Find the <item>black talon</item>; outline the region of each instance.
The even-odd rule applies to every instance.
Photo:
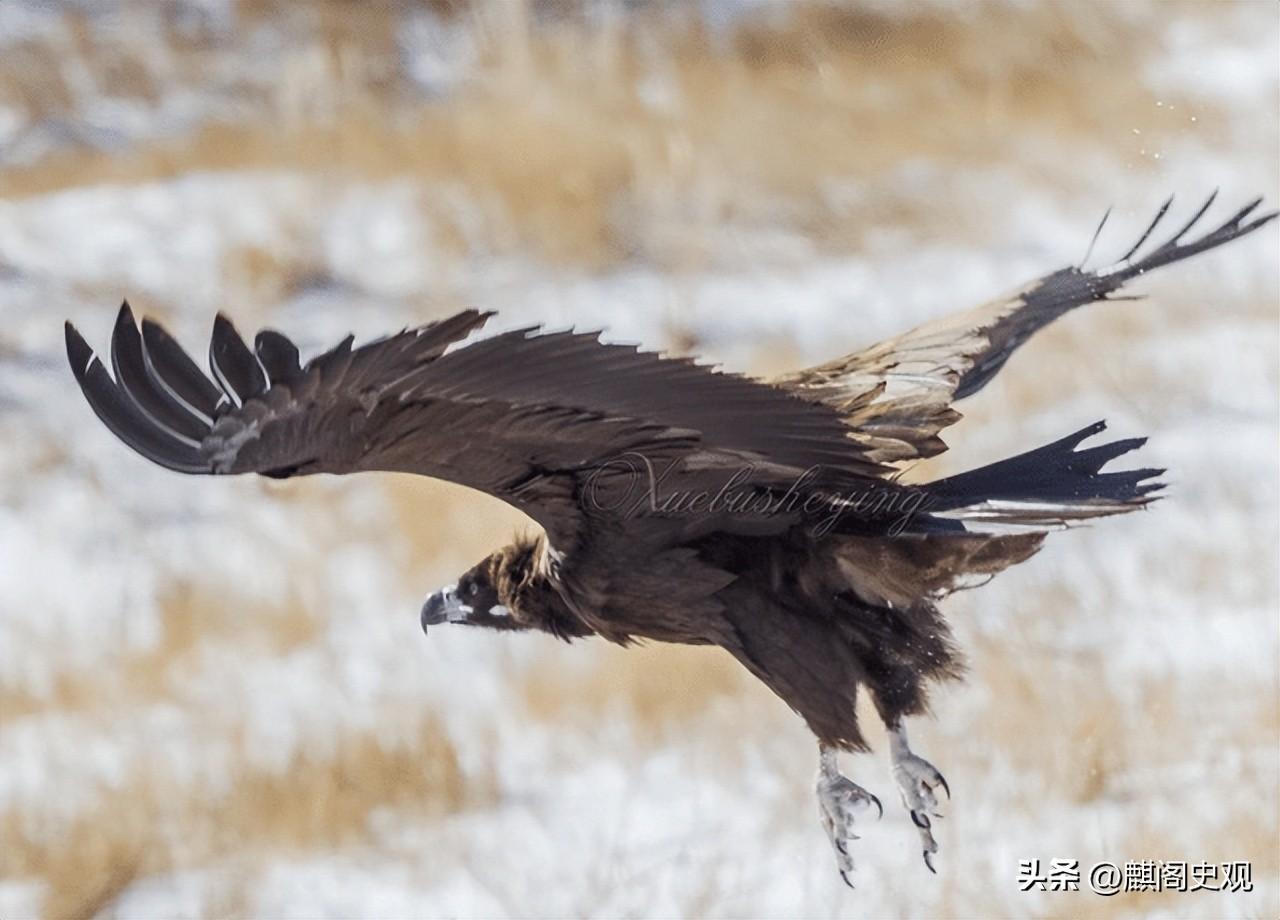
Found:
[[[924,861],[930,872],[936,875],[937,873],[932,863],[930,851],[924,850],[922,853]]]
[[[928,815],[919,812],[912,811],[911,816],[913,823],[919,828],[927,830],[931,828],[931,824]]]
[[[949,787],[944,777],[940,774],[938,774],[939,783],[943,789],[947,796],[948,800],[952,797],[950,792]]]
[[[867,793],[878,809],[878,820],[883,819],[883,808],[879,799],[873,794]]]
[[[845,870],[840,870],[840,874],[842,879],[847,886],[852,890],[856,890],[847,873]]]

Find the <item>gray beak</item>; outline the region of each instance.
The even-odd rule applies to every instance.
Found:
[[[456,597],[456,586],[450,585],[430,595],[421,607],[420,620],[423,631],[427,632],[429,626],[436,625],[447,622],[463,622],[474,611],[471,606],[463,603]]]

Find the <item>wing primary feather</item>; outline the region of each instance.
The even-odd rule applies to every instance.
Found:
[[[288,382],[297,376],[301,371],[298,348],[294,342],[280,332],[268,328],[258,332],[255,338],[255,352],[272,385]]]
[[[173,397],[147,374],[145,356],[141,339],[129,304],[126,300],[121,306],[111,340],[110,355],[118,386],[135,404],[140,411],[167,432],[193,446],[197,446],[209,429],[209,425],[189,411],[185,404]]]
[[[147,370],[153,381],[211,423],[220,414],[220,404],[225,401],[224,394],[200,369],[163,327],[145,317],[140,324]]]
[[[65,321],[64,326],[64,334],[69,363],[78,382],[89,363],[95,356],[92,350],[70,321]]]
[[[1217,198],[1219,190],[1215,189],[1201,206],[1176,234],[1160,247],[1157,252],[1168,250],[1176,246],[1182,238],[1205,214]]]
[[[1219,231],[1236,228],[1244,219],[1261,205],[1263,199],[1260,195],[1242,208],[1219,228]]]
[[[1199,253],[1219,246],[1248,234],[1277,218],[1277,212],[1266,213],[1246,223],[1243,221],[1258,208],[1263,199],[1256,198],[1214,229],[1188,242],[1162,246],[1136,262],[1128,264],[1121,263],[1114,269],[1099,273],[1099,277],[1113,290],[1127,280],[1159,267],[1188,258]],[[1178,236],[1186,232],[1185,228]]]
[[[1099,238],[1112,212],[1112,207],[1108,206],[1094,232],[1083,258],[1079,264],[1079,267],[1082,271],[1088,262],[1093,252]]]
[[[153,423],[115,383],[103,365],[71,324],[67,322],[65,329],[67,353],[75,377],[91,408],[108,429],[138,453],[158,464],[175,471],[189,473],[209,473],[209,463],[196,448],[170,434]]]
[[[242,404],[266,391],[269,384],[268,376],[229,319],[222,312],[215,316],[209,351],[209,365],[215,379],[233,402]]]
[[[1147,228],[1137,241],[1118,261],[1122,263],[1128,262],[1147,240],[1151,235],[1167,213],[1175,197],[1171,195],[1164,202]]]

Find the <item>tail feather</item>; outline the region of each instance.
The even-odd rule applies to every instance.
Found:
[[[1154,468],[1104,473],[1101,469],[1111,461],[1144,445],[1146,438],[1124,439],[1081,450],[1076,449],[1084,440],[1106,429],[1105,422],[1100,421],[1048,445],[930,484],[930,517],[962,521],[967,529],[1002,528],[1056,528],[1086,519],[1127,512],[1144,506],[1157,499],[1163,483],[1155,480],[1166,471]]]

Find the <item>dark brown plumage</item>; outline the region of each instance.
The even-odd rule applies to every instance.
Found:
[[[927,862],[936,848],[928,827],[941,774],[908,750],[903,718],[923,711],[930,682],[959,676],[962,666],[937,602],[957,588],[991,576],[1037,552],[1047,531],[1075,521],[1139,508],[1153,500],[1159,469],[1102,473],[1103,465],[1143,443],[1133,439],[1080,448],[1102,423],[1022,455],[932,483],[909,487],[896,480],[904,465],[946,450],[939,433],[959,417],[952,403],[981,389],[1035,331],[1077,306],[1109,298],[1134,276],[1246,235],[1277,215],[1254,216],[1256,201],[1208,233],[1183,243],[1213,198],[1172,238],[1135,258],[1169,205],[1121,262],[1104,270],[1065,267],[984,308],[928,325],[835,361],[765,382],[596,340],[596,335],[523,329],[463,344],[490,316],[473,310],[355,348],[350,338],[303,365],[287,337],[266,329],[249,346],[221,314],[214,322],[207,377],[161,327],[120,308],[110,350],[114,379],[70,324],[65,327],[70,364],[93,410],[118,437],[155,463],[183,473],[297,475],[375,470],[412,472],[446,479],[496,495],[530,515],[546,533],[499,550],[425,603],[423,628],[445,620],[508,630],[541,630],[566,639],[595,635],[620,644],[639,639],[721,646],[805,718],[824,752],[818,786],[823,818],[847,881],[852,862],[847,846],[858,807],[875,799],[837,773],[834,751],[865,748],[856,717],[856,692],[865,687],[890,732],[896,775],[921,835]]]

